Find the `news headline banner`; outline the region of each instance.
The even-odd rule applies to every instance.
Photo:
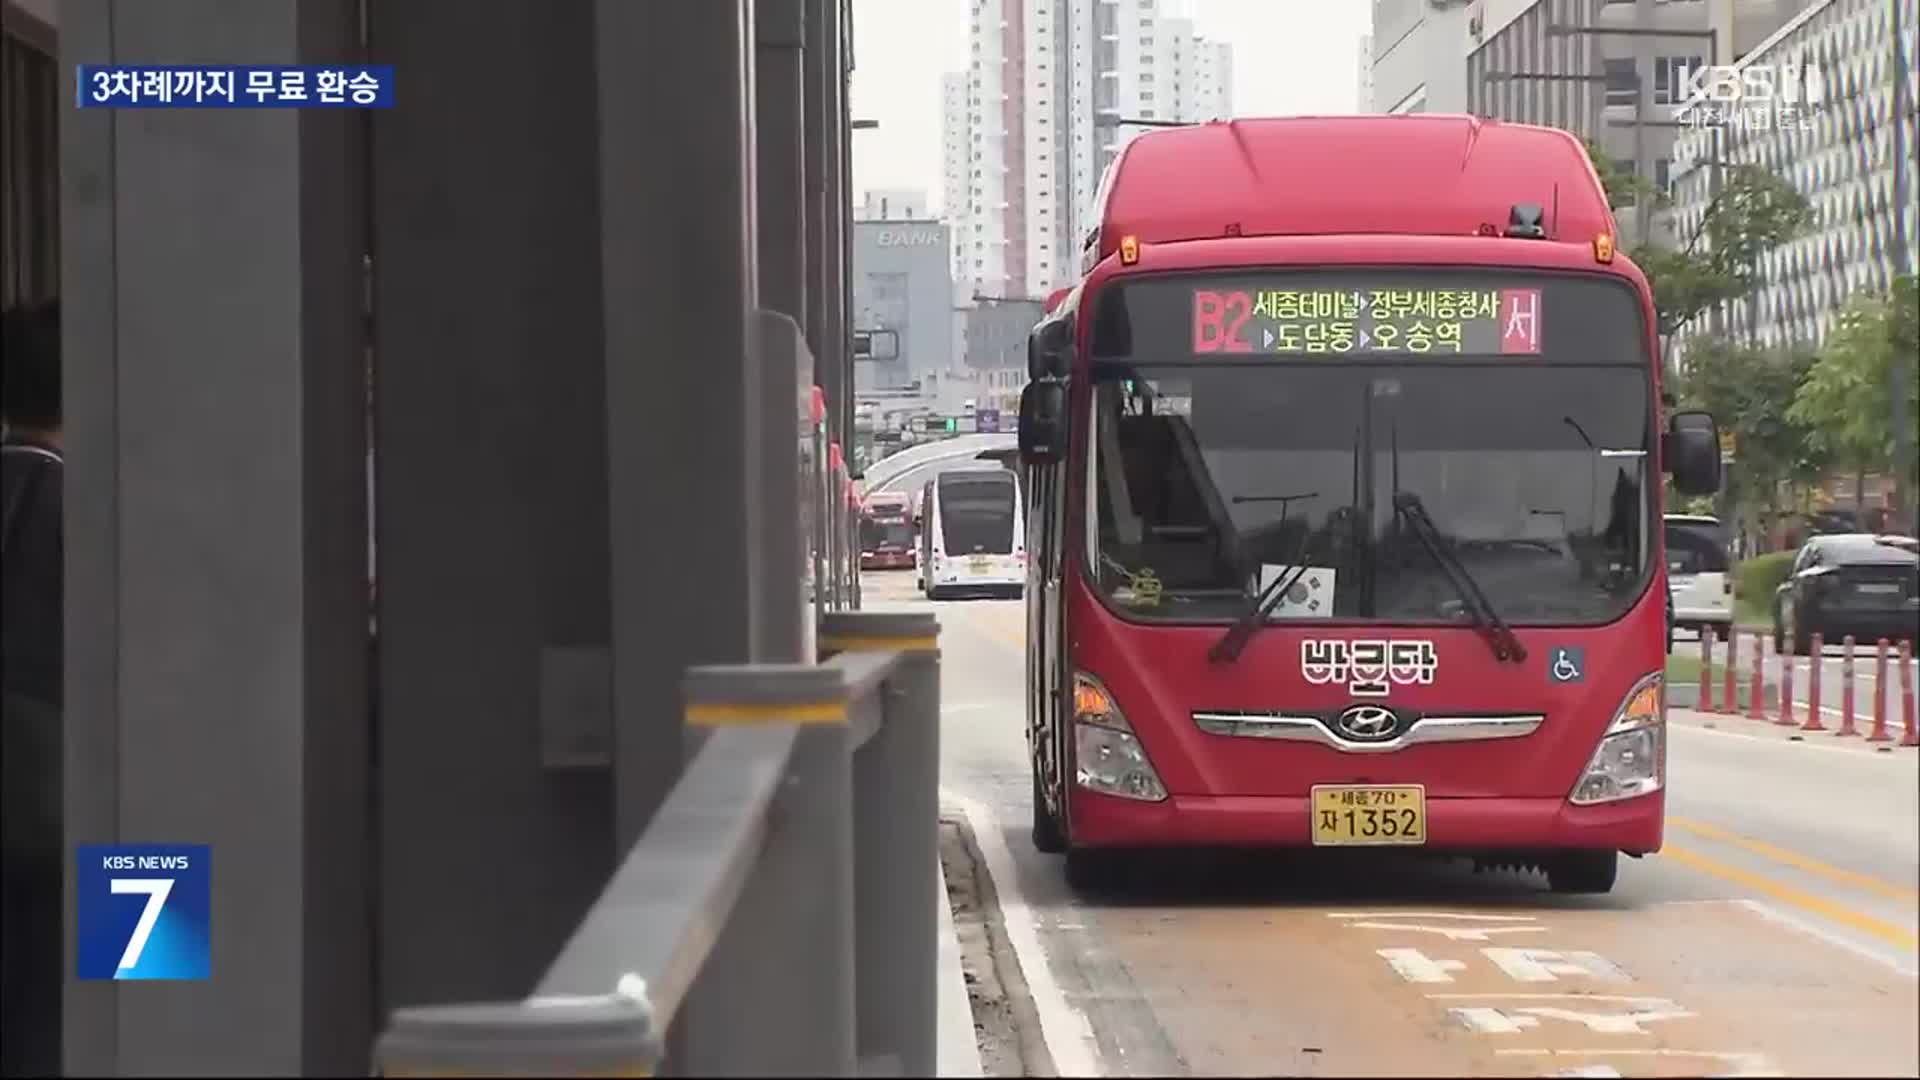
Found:
[[[392,108],[395,100],[393,66],[219,66],[197,65],[163,66],[78,65],[76,81],[77,108],[322,108],[371,109]]]

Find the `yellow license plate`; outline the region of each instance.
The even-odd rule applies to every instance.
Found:
[[[990,558],[984,556],[974,556],[971,561],[971,566],[974,572],[979,573],[987,573],[991,568]]]
[[[1396,786],[1314,786],[1311,791],[1313,808],[1312,843],[1317,846],[1423,845],[1426,841],[1426,825],[1423,787],[1418,785]]]

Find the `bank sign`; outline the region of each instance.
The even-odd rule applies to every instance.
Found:
[[[925,228],[923,229],[884,229],[879,232],[876,239],[877,246],[883,248],[938,247],[943,245],[943,238],[938,228]]]
[[[1726,126],[1765,129],[1811,128],[1812,115],[1823,105],[1827,93],[1822,70],[1818,64],[1751,64],[1741,65],[1703,65],[1674,68],[1674,98],[1683,103],[1676,109],[1675,120],[1686,126]]]

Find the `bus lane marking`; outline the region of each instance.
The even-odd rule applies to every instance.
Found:
[[[1542,932],[1546,929],[1529,916],[1505,916],[1442,912],[1328,912],[1328,917],[1338,920],[1361,920],[1342,922],[1345,926],[1358,929],[1401,930],[1439,935],[1453,941],[1489,941],[1492,934]],[[1383,920],[1404,918],[1433,919],[1484,920],[1489,922],[1520,923],[1527,925],[1443,926]]]
[[[1586,977],[1606,982],[1630,982],[1632,978],[1622,969],[1593,951],[1513,948],[1484,948],[1479,951],[1489,960],[1516,981],[1535,983],[1557,981],[1559,977]]]
[[[1427,993],[1424,997],[1446,1011],[1442,1014],[1468,1031],[1496,1039],[1528,1033],[1542,1034],[1560,1025],[1580,1025],[1593,1034],[1626,1038],[1653,1036],[1659,1023],[1701,1018],[1699,1014],[1668,997],[1568,991],[1504,991]],[[1491,946],[1475,949],[1482,961],[1517,984],[1577,986],[1581,982],[1616,985],[1636,981],[1624,968],[1592,950],[1525,948]],[[1613,1055],[1644,1058],[1658,1056],[1723,1063],[1730,1067],[1719,1076],[1781,1076],[1764,1055],[1750,1052],[1691,1051],[1666,1048],[1642,1053],[1643,1048],[1623,1047],[1598,1050],[1513,1048],[1512,1056],[1537,1056],[1578,1062],[1549,1075],[1620,1077],[1620,1070],[1600,1059]],[[1418,984],[1454,984],[1470,972],[1467,960],[1431,957],[1418,948],[1396,947],[1373,950],[1406,982]],[[1536,923],[1532,916],[1496,916],[1443,912],[1401,912],[1400,917],[1490,923]],[[1348,925],[1365,925],[1369,918],[1389,915],[1383,911],[1330,913]],[[1371,929],[1462,929],[1388,924]],[[1496,1053],[1507,1054],[1509,1048],[1496,1048]]]
[[[1385,959],[1400,976],[1408,982],[1432,984],[1454,982],[1450,972],[1463,970],[1466,966],[1465,961],[1453,960],[1436,960],[1426,957],[1419,949],[1405,948],[1375,949],[1377,955]]]
[[[1665,1048],[1598,1048],[1576,1049],[1541,1048],[1499,1048],[1494,1051],[1496,1055],[1513,1057],[1530,1056],[1553,1058],[1646,1057],[1670,1057],[1720,1062],[1730,1071],[1703,1073],[1713,1077],[1780,1077],[1787,1074],[1774,1067],[1765,1055],[1748,1051],[1708,1051]],[[1563,1072],[1555,1075],[1601,1075],[1590,1073]]]
[[[1515,1034],[1540,1027],[1543,1019],[1585,1024],[1593,1033],[1615,1035],[1643,1035],[1652,1033],[1641,1025],[1662,1021],[1697,1018],[1698,1014],[1680,1007],[1670,999],[1655,997],[1625,999],[1629,1007],[1623,1012],[1597,1012],[1569,1009],[1554,1005],[1512,1006],[1450,1006],[1447,1011],[1469,1029],[1484,1034]],[[1496,998],[1508,995],[1487,995]]]

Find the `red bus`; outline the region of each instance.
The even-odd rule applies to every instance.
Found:
[[[869,497],[862,505],[860,519],[861,569],[912,569],[916,562],[915,528],[911,518],[911,499],[903,494],[878,493]]]
[[[1056,298],[1032,334],[1018,437],[1029,505],[1028,718],[1035,846],[1063,854],[1075,888],[1105,881],[1129,849],[1178,846],[1398,846],[1543,871],[1554,891],[1609,891],[1622,853],[1637,857],[1662,847],[1665,779],[1663,478],[1687,495],[1718,490],[1721,470],[1713,418],[1665,408],[1649,284],[1614,247],[1615,221],[1584,147],[1566,132],[1454,115],[1239,120],[1149,132],[1128,144],[1103,177],[1081,282]]]

